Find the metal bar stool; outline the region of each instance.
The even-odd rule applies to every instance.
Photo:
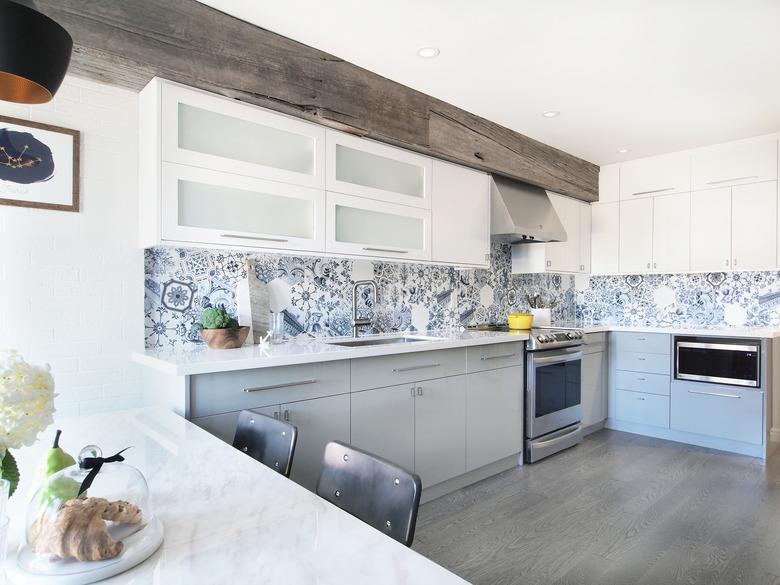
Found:
[[[289,478],[297,439],[297,427],[269,416],[249,410],[243,410],[239,416],[233,443],[234,447],[242,451],[268,467],[277,471]]]
[[[419,476],[381,458],[346,444],[338,442],[329,442],[326,447],[316,490],[317,494],[342,509],[407,546],[412,546],[422,486]]]

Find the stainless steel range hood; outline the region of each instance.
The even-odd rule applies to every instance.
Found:
[[[491,179],[491,240],[513,244],[521,243],[558,242],[567,241],[567,234],[545,190],[536,186],[499,176],[493,175]]]

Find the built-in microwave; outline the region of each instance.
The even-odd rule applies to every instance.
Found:
[[[752,339],[686,336],[674,336],[675,379],[747,387],[760,387],[761,351],[761,340]]]

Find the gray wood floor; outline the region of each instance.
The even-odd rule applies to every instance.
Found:
[[[535,464],[511,470],[421,506],[414,549],[474,584],[668,585],[673,583],[726,585],[747,584],[780,584],[780,454],[764,465],[756,459],[604,429],[588,437],[581,445]]]

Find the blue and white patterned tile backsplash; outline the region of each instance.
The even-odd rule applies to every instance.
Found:
[[[458,270],[454,267],[347,259],[263,254],[254,254],[257,277],[282,291],[287,335],[335,336],[352,334],[352,286],[356,280],[373,279],[378,286],[378,303],[372,312],[374,327],[379,331],[423,331],[491,321],[504,322],[508,312],[528,310],[526,295],[539,293],[556,302],[552,317],[559,322],[574,320],[576,295],[573,276],[555,274],[511,275],[510,247],[496,244],[491,247],[491,269]],[[199,341],[197,326],[201,312],[205,307],[221,305],[235,314],[237,285],[246,278],[246,252],[156,247],[145,250],[145,342],[147,347],[170,347]]]
[[[780,325],[780,272],[717,272],[713,273],[615,276],[592,276],[586,289],[577,291],[576,321],[585,326],[593,324],[610,324],[632,326],[725,327],[759,327]]]

